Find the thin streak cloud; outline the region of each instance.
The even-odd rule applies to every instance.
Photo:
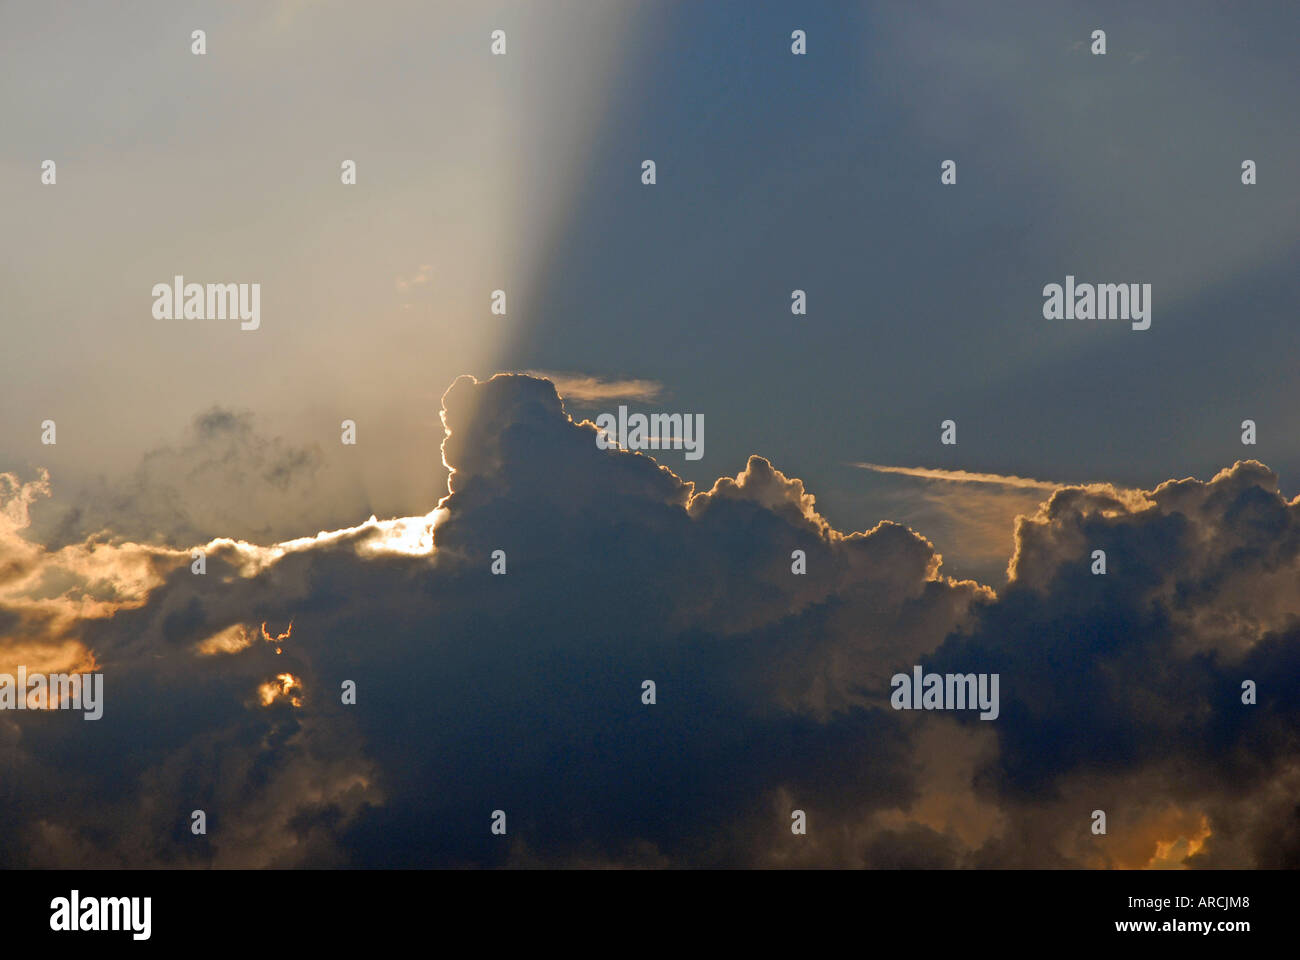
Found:
[[[635,379],[607,380],[595,375],[529,370],[523,372],[527,375],[551,380],[555,385],[556,390],[562,398],[576,402],[590,402],[620,399],[646,402],[658,398],[663,392],[663,385],[653,380]]]
[[[896,474],[925,479],[965,483],[978,483],[1019,488],[1049,490],[1077,485],[1006,475],[930,468],[893,466],[859,462],[849,464],[858,468],[880,473]]]

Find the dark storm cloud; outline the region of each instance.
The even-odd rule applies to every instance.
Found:
[[[1249,812],[1274,782],[1294,781],[1300,769],[1300,710],[1295,699],[1300,678],[1300,579],[1300,503],[1279,495],[1277,477],[1261,464],[1248,460],[1222,472],[1210,482],[1170,481],[1142,497],[1122,497],[1075,489],[1059,492],[1033,517],[1020,520],[1013,581],[995,603],[977,611],[973,625],[947,641],[931,661],[938,672],[972,661],[1002,674],[1003,707],[996,729],[1001,750],[984,774],[988,785],[1003,797],[1025,804],[1095,781],[1100,808],[1105,781],[1141,780],[1144,800],[1200,808],[1213,835],[1244,824],[1257,841],[1249,852],[1250,862],[1277,861],[1281,849],[1270,840],[1280,829]],[[1106,551],[1107,575],[1092,574],[1092,550]],[[1249,680],[1257,685],[1258,704],[1242,704],[1242,683]],[[1210,847],[1204,859],[1231,866]]]
[[[38,571],[8,583],[0,611],[41,624],[4,641],[5,660],[62,647],[92,655],[106,673],[107,703],[102,721],[62,712],[0,716],[0,747],[13,774],[0,794],[0,815],[17,828],[0,851],[6,864],[161,863],[236,865],[588,863],[922,866],[1144,864],[1174,840],[1197,862],[1244,864],[1289,857],[1285,778],[1294,775],[1296,649],[1296,515],[1264,467],[1243,463],[1207,484],[1182,480],[1149,492],[1066,488],[1019,528],[1013,580],[1000,596],[973,582],[947,579],[931,543],[897,523],[845,535],[828,525],[803,485],[758,457],[705,492],[643,455],[597,448],[595,425],[571,421],[550,382],[525,376],[457,380],[443,399],[450,495],[428,517],[383,521],[266,547],[226,540],[207,543],[207,574],[191,574],[190,551],[120,543],[46,549],[23,538],[25,509],[12,511],[4,556]],[[993,723],[889,709],[889,676],[920,662],[928,669],[1002,672],[1002,715]],[[201,418],[197,432],[238,436],[242,421],[224,415]],[[1108,806],[1112,835],[1091,838],[1087,813]],[[209,814],[209,836],[191,836],[187,817],[197,807]],[[1260,705],[1240,705],[1239,680],[1259,681]],[[85,584],[115,585],[112,599],[88,606]],[[1108,576],[1087,572],[1091,549],[1107,549]],[[807,811],[809,836],[791,835],[790,812]],[[489,834],[494,809],[507,811],[509,835]],[[505,551],[508,573],[490,573],[492,551]],[[807,575],[791,573],[793,550],[806,552]],[[645,679],[657,683],[657,704],[640,703]],[[339,702],[343,682],[356,682],[356,705]]]

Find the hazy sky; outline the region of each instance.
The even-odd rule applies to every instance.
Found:
[[[55,498],[136,469],[148,451],[185,449],[196,416],[213,408],[252,415],[250,430],[315,456],[311,480],[251,524],[283,537],[379,516],[423,513],[444,490],[437,400],[457,374],[531,369],[661,384],[652,408],[705,414],[708,436],[703,460],[662,459],[700,483],[738,472],[755,452],[803,478],[827,515],[846,530],[897,518],[926,531],[948,558],[988,578],[1004,565],[1012,514],[1027,504],[990,485],[979,504],[952,505],[952,486],[852,468],[858,462],[1136,485],[1213,472],[1248,454],[1279,470],[1283,490],[1300,490],[1300,421],[1293,395],[1300,143],[1294,116],[1296,18],[1292,4],[1071,5],[750,4],[430,3],[133,4],[125,8],[13,2],[0,7],[0,201],[9,227],[0,241],[0,305],[7,333],[0,375],[0,467],[52,470]],[[196,282],[261,282],[263,326],[254,333],[220,321],[155,321],[149,289],[179,273]],[[1112,321],[1044,321],[1041,289],[1065,279],[1153,284],[1151,330]],[[571,413],[591,417],[619,401],[570,399]],[[358,421],[358,447],[338,444],[341,419]],[[40,421],[57,420],[58,447],[40,446]],[[1240,420],[1259,422],[1259,445],[1241,446]],[[508,55],[489,56],[489,33],[507,30]],[[790,315],[792,289],[808,291],[808,316]],[[941,160],[958,162],[957,186],[939,185]],[[957,421],[958,445],[939,445],[939,423]],[[808,32],[808,55],[789,54],[793,28]],[[1094,28],[1107,30],[1107,56],[1088,53]],[[1257,161],[1259,184],[1240,184],[1241,160]],[[58,162],[58,186],[40,184],[43,159]],[[342,160],[358,162],[358,184],[339,184]],[[657,161],[658,184],[640,184],[641,160]],[[507,317],[488,312],[496,288],[508,293]],[[207,30],[207,55],[189,53],[194,28]],[[974,524],[998,540],[981,558]]]

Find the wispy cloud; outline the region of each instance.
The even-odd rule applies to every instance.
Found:
[[[595,375],[547,371],[527,370],[522,372],[532,376],[547,378],[554,383],[557,391],[563,399],[581,402],[620,400],[651,401],[663,393],[663,385],[653,380],[634,379],[608,380]]]
[[[395,280],[396,289],[400,292],[406,292],[413,286],[421,286],[427,283],[431,275],[432,264],[422,264],[417,271],[408,276],[398,276]]]
[[[903,475],[923,479],[965,483],[989,484],[1007,487],[1042,490],[1049,490],[1072,485],[1058,482],[1046,481],[1009,475],[928,468],[895,466],[856,462],[852,466],[874,472]]]
[[[1019,519],[1040,516],[1054,498],[1072,491],[1108,498],[1137,511],[1147,504],[1145,492],[1107,482],[1065,483],[1011,475],[936,468],[910,467],[855,462],[848,465],[877,473],[906,477],[922,481],[894,495],[898,519],[916,529],[924,529],[935,543],[948,545],[944,559],[960,568],[970,564],[964,573],[991,579],[994,566],[1001,566],[1013,542]]]

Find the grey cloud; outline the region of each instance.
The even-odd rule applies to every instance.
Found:
[[[210,545],[207,577],[191,575],[185,550],[152,549],[152,578],[109,616],[47,620],[48,642],[82,642],[104,667],[110,696],[103,721],[22,716],[0,746],[19,775],[0,802],[6,822],[32,828],[0,849],[8,865],[89,862],[241,865],[634,864],[820,865],[881,867],[1143,865],[1163,842],[1186,852],[1189,865],[1272,863],[1292,856],[1285,795],[1268,786],[1294,776],[1298,663],[1295,586],[1263,603],[1250,584],[1283,584],[1296,568],[1295,512],[1262,464],[1239,464],[1208,483],[1181,480],[1150,491],[1065,488],[1018,526],[1015,576],[1003,591],[945,577],[932,543],[898,523],[845,534],[827,523],[803,484],[760,457],[702,491],[644,455],[597,448],[593,424],[573,422],[549,381],[507,374],[483,382],[461,377],[442,398],[449,494],[429,517],[377,522],[267,548],[221,540]],[[928,669],[1001,672],[1003,705],[997,722],[889,709],[889,675],[919,662]],[[302,702],[260,703],[258,689],[284,672],[293,676]],[[1102,846],[1087,834],[1089,804],[1110,806],[1113,830]],[[206,802],[215,829],[202,843],[187,835],[184,817]],[[1112,573],[1092,578],[1085,562],[1093,544],[1108,549]],[[1260,680],[1260,705],[1243,708],[1236,691],[1242,676]],[[0,611],[34,617],[31,597],[9,596]],[[491,810],[508,811],[508,838],[488,834]],[[808,811],[810,835],[790,834],[791,809]],[[490,554],[500,548],[509,558],[505,577],[490,574]],[[341,681],[357,682],[357,705],[339,703]],[[808,574],[790,573],[792,550],[806,551]],[[657,682],[657,704],[640,703],[642,680]],[[410,535],[434,523],[432,550]],[[220,418],[215,433],[239,433],[239,420]],[[74,562],[37,551],[30,563]]]

